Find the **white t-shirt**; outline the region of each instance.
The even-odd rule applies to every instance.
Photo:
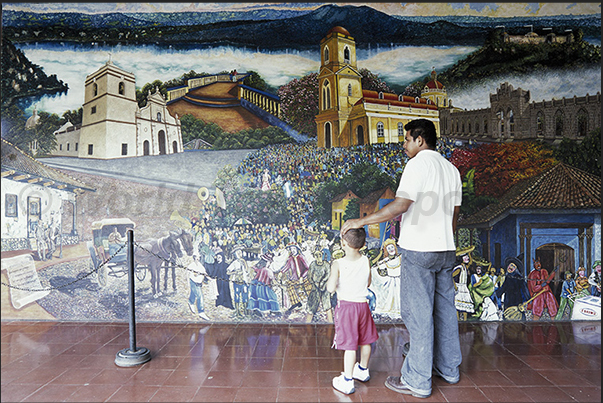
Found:
[[[452,228],[452,221],[455,206],[460,206],[462,201],[462,183],[458,169],[435,150],[422,150],[407,163],[402,174],[396,195],[413,201],[406,213],[402,214],[400,229],[399,246],[404,249],[425,252],[450,251],[455,250],[454,234]]]
[[[339,276],[336,290],[338,300],[353,302],[366,302],[368,294],[368,280],[370,272],[370,264],[368,259],[366,256],[362,256],[356,261],[350,262],[344,258],[339,260]]]

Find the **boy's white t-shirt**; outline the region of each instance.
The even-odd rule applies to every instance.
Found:
[[[353,302],[366,302],[368,294],[368,280],[370,272],[370,266],[368,258],[365,256],[361,256],[358,260],[351,262],[344,258],[339,260],[339,277],[336,289],[338,300]]]
[[[458,169],[435,150],[421,150],[415,157],[409,160],[405,167],[395,196],[413,200],[408,210],[401,216],[400,235],[398,243],[401,248],[414,251],[429,252],[448,251],[455,250],[454,234],[452,228],[452,221],[455,206],[460,206],[462,201],[462,183]]]

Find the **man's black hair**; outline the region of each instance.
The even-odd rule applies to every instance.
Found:
[[[404,127],[405,130],[410,132],[409,134],[416,140],[417,137],[422,137],[429,148],[435,150],[437,142],[437,135],[435,126],[433,122],[429,120],[425,119],[418,119],[408,122]]]

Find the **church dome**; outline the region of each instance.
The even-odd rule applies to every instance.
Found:
[[[328,31],[327,36],[334,32],[336,32],[347,36],[351,36],[351,34],[344,28],[340,26],[335,26]]]
[[[430,89],[443,89],[444,87],[444,85],[440,82],[436,80],[431,80],[425,85]]]
[[[27,119],[25,126],[25,129],[30,129],[34,127],[39,123],[40,117],[37,113],[37,110],[35,106],[34,108],[33,115]]]
[[[439,90],[444,89],[444,85],[440,82],[437,79],[437,74],[435,70],[436,69],[433,69],[431,75],[431,80],[424,85],[430,90]]]

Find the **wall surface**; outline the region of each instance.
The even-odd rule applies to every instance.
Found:
[[[122,143],[142,145],[133,124],[140,113],[129,93],[127,108],[109,108],[114,95],[106,98],[96,113],[103,116],[108,107],[114,114],[101,123],[84,121],[87,138],[104,137],[94,150],[108,159],[88,158],[86,144],[79,143],[80,157],[35,158],[39,180],[55,169],[80,183],[82,191],[36,188],[28,168],[10,166],[9,156],[2,155],[2,318],[90,321],[125,321],[128,317],[127,222],[133,222],[137,321],[246,322],[331,322],[336,296],[326,292],[325,284],[332,261],[342,256],[338,235],[339,221],[320,220],[319,213],[331,218],[332,208],[344,207],[336,216],[344,219],[355,203],[331,201],[338,195],[354,189],[361,200],[369,193],[363,185],[385,180],[366,177],[349,178],[356,164],[365,164],[393,180],[385,185],[393,191],[408,159],[398,143],[329,148],[318,147],[312,134],[296,130],[293,120],[279,119],[247,100],[237,103],[269,126],[281,127],[294,138],[292,143],[221,150],[196,150],[172,153],[172,140],[184,145],[185,130],[167,139],[168,154],[122,158]],[[458,268],[466,271],[466,287],[477,294],[477,267],[492,271],[481,279],[492,283],[481,297],[471,301],[477,314],[459,312],[459,320],[490,321],[596,319],[600,319],[600,290],[587,282],[601,258],[600,177],[566,165],[535,143],[528,144],[491,132],[500,128],[488,99],[509,81],[547,101],[555,98],[587,95],[580,83],[588,72],[574,72],[568,95],[553,85],[545,94],[538,70],[524,77],[496,77],[490,86],[455,88],[455,94],[472,93],[479,106],[454,104],[459,110],[446,109],[433,116],[442,131],[438,150],[460,168],[465,185],[464,203],[468,207],[457,234]],[[281,87],[308,74],[320,73],[319,40],[308,50],[291,46],[281,59],[277,50],[224,48],[203,58],[179,42],[165,44],[165,50],[122,40],[98,57],[99,42],[76,45],[78,54],[89,58],[88,71],[77,73],[69,91],[83,94],[85,78],[108,60],[133,74],[137,89],[155,80],[167,82],[192,69],[215,75],[225,71],[254,72],[265,78],[275,95]],[[420,47],[362,39],[361,29],[344,19],[333,25],[343,25],[357,40],[352,60],[359,68],[367,67],[402,93],[408,84],[429,75],[434,64],[440,72],[470,53],[453,33],[446,49],[426,41],[432,52],[423,53]],[[397,219],[372,228],[365,252],[371,259],[373,281],[368,298],[376,322],[400,322],[400,259],[397,250],[387,251],[399,234]],[[536,257],[551,280],[543,313],[532,312],[545,299],[530,292],[519,306],[505,306],[505,292],[500,292],[510,260],[516,261],[527,289]],[[40,215],[45,223],[61,216],[60,237],[54,237],[50,254],[43,257],[27,232],[28,204],[20,202],[34,192],[57,207]],[[563,138],[550,134],[553,104],[540,103],[524,107],[529,124],[522,128],[521,139]],[[46,58],[67,56],[72,45],[45,44],[33,49],[31,43],[13,35],[10,39],[49,74],[63,75]],[[578,113],[588,113],[588,131],[600,127],[600,95],[594,98],[592,89],[587,107],[570,105],[563,109],[564,127],[576,139]],[[519,201],[533,196],[523,180],[544,183],[571,204],[547,205],[546,197],[522,205]],[[83,96],[73,107],[68,94],[63,109],[40,95],[22,110],[28,114],[34,103],[56,115],[82,106]],[[462,123],[489,121],[489,135],[464,133]],[[205,104],[236,103],[236,94],[216,94]],[[324,184],[350,184],[338,194],[320,193]],[[535,116],[543,109],[546,115],[546,132],[537,132]],[[51,21],[49,10],[32,5],[30,11],[39,13],[41,19]],[[230,112],[204,106],[208,119]],[[590,88],[600,89],[600,73],[588,77]],[[145,128],[160,130],[153,111]],[[381,114],[395,123],[394,109],[385,107]],[[332,92],[347,97],[347,80]],[[469,263],[462,264],[462,249],[471,248]],[[388,133],[398,142],[398,126],[392,123]],[[77,21],[76,8],[64,3],[65,10]],[[15,199],[7,194],[18,196],[17,217],[10,205]],[[144,4],[131,4],[133,12],[145,12]],[[162,108],[164,123],[177,121]],[[298,89],[298,103],[304,103],[308,94]],[[384,198],[372,202],[382,207],[392,199]],[[571,286],[575,293],[568,298],[562,289]],[[400,75],[412,69],[419,72],[413,77]],[[539,22],[537,15],[515,15]],[[380,2],[367,6],[387,11]],[[233,113],[232,118],[245,122],[244,115]],[[115,226],[121,239],[110,235]],[[237,136],[225,133],[224,142]],[[346,116],[332,114],[345,123]],[[285,32],[275,30],[274,39]],[[65,58],[65,70],[72,63]],[[124,77],[111,77],[117,83]]]

